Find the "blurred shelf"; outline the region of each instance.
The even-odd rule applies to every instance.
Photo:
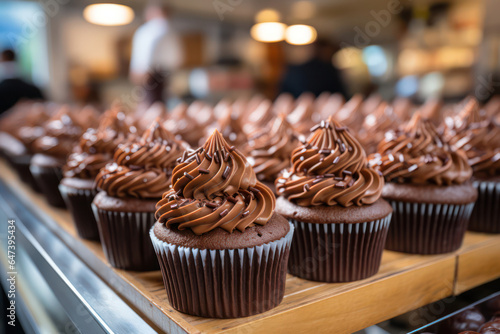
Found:
[[[500,246],[500,236],[490,236],[468,232],[464,246],[456,253],[432,256],[420,256],[384,251],[380,272],[371,278],[352,283],[332,284],[308,281],[289,275],[287,277],[285,296],[282,303],[274,309],[259,315],[238,319],[210,319],[191,316],[177,312],[169,305],[160,272],[139,273],[114,269],[106,262],[100,243],[79,239],[67,211],[50,207],[40,195],[33,192],[19,180],[12,169],[0,160],[1,179],[3,183],[52,231],[78,256],[132,306],[162,330],[169,333],[208,333],[273,332],[277,333],[298,332],[322,332],[351,333],[446,297],[466,290],[500,276],[500,263],[494,263],[498,257]],[[480,265],[486,258],[488,263]]]

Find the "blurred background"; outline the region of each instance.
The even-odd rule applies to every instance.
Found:
[[[0,50],[13,50],[15,57],[4,52],[0,66],[0,79],[16,76],[38,87],[45,98],[60,102],[77,102],[107,105],[119,98],[132,107],[143,101],[165,100],[171,106],[181,99],[187,101],[198,99],[214,102],[223,97],[261,94],[272,99],[285,90],[297,96],[305,90],[339,92],[350,98],[355,92],[367,95],[377,93],[387,100],[406,96],[418,104],[431,97],[438,97],[446,101],[456,101],[471,93],[483,102],[496,93],[500,85],[500,29],[496,14],[500,9],[500,2],[493,0],[411,0],[315,0],[307,1],[219,0],[119,1],[112,5],[86,0],[45,0],[41,1],[4,1],[0,3]]]

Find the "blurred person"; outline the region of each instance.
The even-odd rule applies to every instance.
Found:
[[[158,1],[150,1],[145,10],[144,16],[146,22],[138,28],[134,34],[132,45],[132,50],[130,66],[130,80],[135,84],[141,86],[145,89],[145,101],[141,101],[144,109],[148,107],[156,101],[163,101],[163,95],[167,82],[167,76],[181,66],[183,58],[183,51],[179,36],[173,29],[169,20],[170,10]]]
[[[310,92],[317,96],[324,92],[339,93],[346,97],[346,89],[341,77],[340,71],[333,65],[332,58],[337,49],[329,40],[323,39],[318,39],[313,45],[313,55],[311,59],[300,65],[290,65],[285,71],[281,86],[280,93],[290,93],[296,98],[305,92]]]
[[[1,114],[13,106],[22,99],[30,99],[32,100],[43,99],[43,95],[39,88],[34,85],[29,83],[22,79],[20,75],[15,53],[13,50],[7,49],[2,52],[0,56],[0,114]]]

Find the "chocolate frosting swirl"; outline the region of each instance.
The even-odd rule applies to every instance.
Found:
[[[274,121],[270,129],[264,130],[256,135],[249,141],[248,148],[250,157],[248,159],[254,170],[257,175],[258,179],[263,181],[274,182],[280,172],[285,169],[289,168],[291,164],[290,160],[290,156],[292,152],[299,143],[298,138],[295,134],[292,126],[288,123],[284,114],[280,114]]]
[[[469,180],[472,174],[472,170],[468,164],[465,152],[461,150],[453,150],[441,136],[431,121],[422,118],[418,111],[405,126],[396,131],[387,132],[384,140],[378,145],[378,153],[370,156],[370,164],[383,173],[387,181],[400,183],[431,184],[444,185],[461,184]]]
[[[373,203],[380,197],[384,183],[383,178],[375,171],[367,166],[366,155],[360,144],[350,133],[347,128],[343,127],[330,117],[327,122],[323,121],[311,129],[312,133],[306,142],[292,152],[292,169],[276,180],[278,194],[285,196],[288,200],[301,206],[336,205],[347,207],[354,205],[360,206]]]
[[[367,153],[372,153],[376,152],[377,145],[384,139],[385,132],[398,126],[401,122],[394,112],[394,109],[384,102],[382,102],[375,110],[374,112],[365,117],[364,121],[360,130],[358,133],[358,137]]]
[[[125,142],[134,135],[134,128],[130,126],[124,113],[117,109],[110,109],[103,114],[101,120],[100,125],[98,129],[89,129],[81,136],[79,145],[68,158],[66,164],[63,168],[65,177],[74,177],[88,179],[94,179],[98,174],[100,169],[105,167],[107,163],[111,162],[115,150],[118,145]]]
[[[271,190],[256,180],[256,176],[249,163],[239,151],[227,143],[219,131],[215,130],[207,140],[203,147],[185,154],[180,164],[174,169],[172,177],[173,189],[163,195],[162,199],[157,204],[156,218],[169,227],[174,226],[181,230],[189,228],[198,235],[206,233],[219,227],[231,233],[236,229],[243,232],[246,228],[256,224],[265,225],[273,214],[276,200]]]
[[[481,114],[477,100],[471,99],[464,107],[462,111],[455,117],[446,119],[445,136],[454,149],[463,149],[466,153],[469,163],[472,167],[475,176],[492,176],[500,174],[500,125],[495,123],[487,114]]]
[[[168,190],[170,183],[169,177],[176,163],[176,159],[182,151],[182,143],[176,140],[173,135],[161,126],[157,120],[151,126],[143,135],[138,142],[119,145],[114,155],[114,162],[108,165],[100,171],[96,178],[96,182],[97,188],[106,192],[109,196],[118,197],[160,198],[164,192]]]

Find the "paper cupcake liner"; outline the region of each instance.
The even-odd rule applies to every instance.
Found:
[[[419,203],[412,203],[388,200],[394,210],[385,249],[414,254],[439,254],[451,252],[457,250],[461,246],[471,213],[475,203],[458,205]]]
[[[301,222],[294,220],[290,220],[296,229],[290,253],[290,258],[288,267],[289,273],[309,280],[327,282],[347,282],[359,280],[372,276],[378,272],[391,217],[390,215],[382,219],[369,222],[359,223],[318,224]]]
[[[478,190],[478,197],[471,215],[468,229],[473,231],[489,233],[500,233],[500,182],[486,181],[474,181],[473,186]]]
[[[182,247],[158,240],[152,228],[150,234],[160,265],[164,283],[170,303],[177,311],[198,316],[216,318],[231,318],[244,317],[264,312],[279,305],[283,298],[285,287],[287,262],[294,229],[291,224],[290,230],[284,238],[262,245],[243,249],[211,250]]]
[[[11,157],[11,164],[14,169],[17,173],[20,179],[31,187],[35,192],[41,192],[41,191],[37,183],[30,170],[30,164],[31,156],[27,155],[16,157]]]
[[[116,268],[129,270],[142,271],[158,270],[159,268],[154,249],[149,237],[149,231],[155,222],[154,212],[116,212],[99,209],[92,203],[92,209],[96,218],[99,230],[101,243],[106,257],[111,265]]]
[[[99,232],[97,224],[91,205],[93,200],[97,193],[97,189],[78,189],[61,184],[60,183],[59,189],[68,209],[72,216],[77,232],[80,237],[85,239],[99,241]]]
[[[42,167],[35,165],[31,164],[30,167],[31,174],[32,174],[42,193],[50,205],[57,207],[65,208],[65,203],[62,197],[58,187],[59,183],[63,177],[62,173],[62,169],[59,167]]]

